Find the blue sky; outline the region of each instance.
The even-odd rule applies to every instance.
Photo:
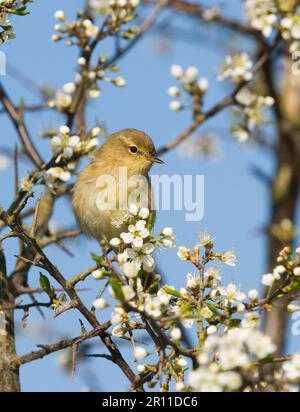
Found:
[[[216,240],[216,249],[223,251],[234,248],[239,261],[235,268],[224,270],[224,281],[236,280],[244,290],[259,286],[259,278],[266,266],[265,240],[260,231],[268,217],[268,192],[261,182],[254,177],[250,170],[253,165],[257,165],[271,175],[273,168],[272,157],[254,147],[242,147],[229,135],[230,117],[227,112],[219,115],[200,128],[199,135],[214,131],[218,136],[221,153],[216,159],[208,160],[184,157],[175,150],[164,156],[165,166],[156,165],[152,173],[183,174],[200,174],[205,176],[205,216],[201,222],[185,222],[183,212],[161,212],[157,214],[156,228],[172,226],[177,236],[177,245],[193,246],[197,239],[197,233],[207,228]],[[128,84],[127,88],[120,89],[105,85],[100,99],[91,105],[88,118],[91,128],[97,120],[104,121],[109,132],[114,132],[123,128],[132,127],[143,130],[150,134],[158,147],[175,137],[189,125],[190,117],[189,112],[175,113],[168,109],[169,98],[166,91],[174,82],[169,74],[169,68],[173,63],[198,66],[201,75],[209,78],[211,86],[206,101],[206,108],[210,106],[228,93],[229,88],[216,81],[216,68],[227,51],[218,46],[218,34],[212,29],[203,30],[203,37],[196,41],[189,39],[176,41],[166,53],[157,53],[157,37],[148,36],[138,44],[120,64],[121,72]],[[31,14],[25,18],[15,17],[13,20],[17,35],[16,39],[3,47],[9,63],[18,68],[37,84],[51,84],[60,88],[66,82],[74,80],[77,52],[74,48],[68,48],[62,43],[55,44],[50,39],[53,28],[55,10],[62,8],[71,19],[82,2],[78,1],[58,0],[35,1],[30,7]],[[44,359],[23,367],[21,374],[23,391],[80,391],[87,383],[81,376],[88,376],[88,385],[107,390],[124,390],[128,388],[127,382],[116,367],[105,360],[90,362],[92,377],[87,367],[78,363],[75,381],[72,382],[70,374],[62,372],[56,365],[58,355],[54,354]],[[19,321],[18,352],[23,353],[33,350],[36,343],[48,343],[66,336],[70,337],[80,334],[79,314],[70,312],[54,320],[50,311],[45,312],[48,321],[44,321],[32,310],[27,328],[23,329]],[[67,278],[91,266],[90,252],[98,252],[97,242],[82,238],[70,245],[76,255],[72,259],[56,248],[48,248],[49,255]],[[186,273],[193,268],[176,258],[176,250],[169,250],[158,256],[159,265],[168,283],[178,287],[184,286]],[[61,125],[63,120],[48,112],[27,115],[26,120],[33,136],[45,158],[49,155],[49,141],[41,141],[38,135],[42,128]],[[16,103],[23,96],[26,102],[39,102],[38,97],[28,89],[28,81],[21,83],[14,79],[8,67],[8,75],[0,79]],[[11,166],[8,170],[0,172],[1,201],[6,207],[10,202],[13,192],[13,175]],[[1,139],[0,148],[12,148],[17,139],[16,133],[7,119],[1,114]],[[70,204],[66,201],[59,201],[53,220],[55,224],[72,225],[73,219]],[[240,1],[225,1],[227,15],[240,16]],[[85,301],[91,303],[100,285],[91,279],[86,285],[92,290],[84,294]],[[6,244],[9,257],[8,262],[11,270],[14,260],[13,255],[17,253],[16,244],[9,240]],[[191,25],[191,20],[182,17],[177,24],[186,31]],[[289,350],[299,349],[299,341],[295,338],[290,341]],[[37,271],[33,270],[30,276],[32,284],[37,284]],[[20,175],[25,175],[28,164],[22,164]],[[131,355],[124,343],[122,349],[126,357]],[[237,39],[228,37],[228,43],[236,45]],[[101,51],[111,52],[110,45],[105,45]],[[105,319],[101,312],[100,321]],[[209,32],[213,38],[206,37]],[[205,2],[212,5],[215,1]]]

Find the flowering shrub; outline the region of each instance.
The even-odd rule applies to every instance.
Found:
[[[268,382],[263,377],[263,371],[266,365],[276,361],[276,348],[269,337],[259,331],[261,313],[285,295],[292,293],[299,287],[300,253],[294,259],[289,249],[283,250],[278,258],[279,264],[272,274],[267,274],[262,277],[262,283],[270,287],[285,274],[285,284],[266,298],[260,298],[257,290],[253,289],[244,294],[233,281],[227,284],[223,284],[218,262],[234,267],[237,259],[232,251],[224,252],[214,252],[214,241],[206,231],[199,234],[199,242],[191,249],[184,247],[178,247],[178,257],[194,266],[194,272],[186,274],[186,284],[177,291],[173,286],[162,284],[160,276],[155,272],[154,250],[174,246],[175,237],[171,228],[164,228],[158,236],[151,232],[151,214],[145,207],[139,210],[132,204],[130,211],[119,224],[128,224],[128,232],[121,233],[120,238],[114,238],[109,242],[115,251],[107,268],[107,261],[102,262],[96,255],[95,259],[99,264],[99,268],[91,274],[98,280],[108,279],[110,285],[108,290],[113,300],[111,304],[101,296],[93,302],[94,308],[100,310],[112,305],[111,323],[113,336],[117,338],[130,338],[133,346],[133,353],[141,379],[149,375],[149,385],[155,385],[159,376],[161,391],[168,390],[173,379],[178,391],[255,391],[262,388],[267,384],[274,384],[278,390],[295,391],[293,384],[300,379],[298,354],[286,359],[282,370]],[[151,329],[158,337],[152,349],[137,346],[135,342],[135,334],[145,330],[153,340]],[[197,334],[197,345],[186,348],[182,342],[182,333],[183,329],[190,329]],[[119,273],[111,263],[117,262],[121,270]],[[164,354],[161,360],[161,350]]]
[[[27,9],[27,4],[33,0],[0,0],[0,26],[2,30],[0,33],[0,45],[10,40],[15,38],[15,32],[13,27],[10,21],[10,15],[24,16],[24,15],[28,14]]]
[[[176,64],[171,67],[170,72],[172,76],[180,82],[180,85],[184,92],[192,98],[193,115],[195,116],[201,113],[203,104],[203,99],[206,93],[209,86],[208,79],[204,77],[202,78],[198,78],[198,69],[193,66],[189,66],[185,71],[181,66]],[[176,111],[183,109],[186,106],[178,99],[182,98],[180,89],[176,86],[171,86],[168,90],[169,96],[177,99],[170,102],[169,107],[171,110]]]

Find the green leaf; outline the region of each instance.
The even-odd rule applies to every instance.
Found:
[[[163,289],[167,294],[181,298],[181,296],[180,292],[179,292],[174,289],[168,287],[164,287]]]
[[[294,289],[298,289],[300,286],[300,280],[296,279],[292,281],[290,285],[290,286],[292,290]]]
[[[8,13],[16,15],[23,16],[30,14],[30,13],[26,11],[26,7],[25,6],[18,9],[14,10],[12,10]]]
[[[254,362],[254,365],[263,365],[268,364],[273,361],[273,356],[271,355],[266,356],[265,358],[258,360]]]
[[[207,302],[206,303],[207,306],[215,315],[220,316],[220,313],[219,312],[214,305]]]
[[[124,297],[121,286],[118,280],[114,278],[110,278],[110,283],[114,293],[117,299],[118,299],[122,302],[124,302]]]
[[[100,257],[96,254],[92,252],[91,255],[91,256],[93,260],[101,265],[103,264],[104,260],[102,257]]]
[[[51,301],[56,298],[56,294],[53,288],[50,283],[49,279],[44,275],[41,272],[40,275],[39,282],[42,289],[49,297]]]
[[[154,224],[155,218],[155,214],[152,210],[151,212],[148,219],[147,225],[147,229],[150,230],[151,230]]]
[[[184,313],[190,312],[192,308],[192,307],[190,303],[185,304],[181,309],[181,312]],[[191,312],[192,314],[194,313],[192,312]]]
[[[158,279],[153,282],[152,283],[147,289],[146,292],[149,293],[153,293],[158,285],[159,285],[161,279],[160,278]]]
[[[44,275],[41,272],[40,275],[39,282],[42,289],[45,292],[49,295],[51,292],[51,287],[49,279]]]

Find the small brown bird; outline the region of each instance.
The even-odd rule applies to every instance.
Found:
[[[108,136],[104,143],[96,153],[93,162],[80,172],[73,190],[73,209],[79,225],[85,233],[100,241],[104,239],[108,241],[119,236],[122,232],[127,231],[126,226],[122,225],[122,220],[128,212],[132,198],[136,194],[141,206],[153,210],[151,183],[148,173],[153,163],[164,163],[156,155],[155,147],[151,138],[144,132],[134,129],[126,129]]]

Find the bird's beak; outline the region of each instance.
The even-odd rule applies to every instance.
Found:
[[[162,160],[156,157],[151,157],[151,161],[154,163],[164,164],[165,162]]]
[[[164,164],[165,162],[158,158],[154,156],[148,155],[147,158],[153,163],[155,163]]]

